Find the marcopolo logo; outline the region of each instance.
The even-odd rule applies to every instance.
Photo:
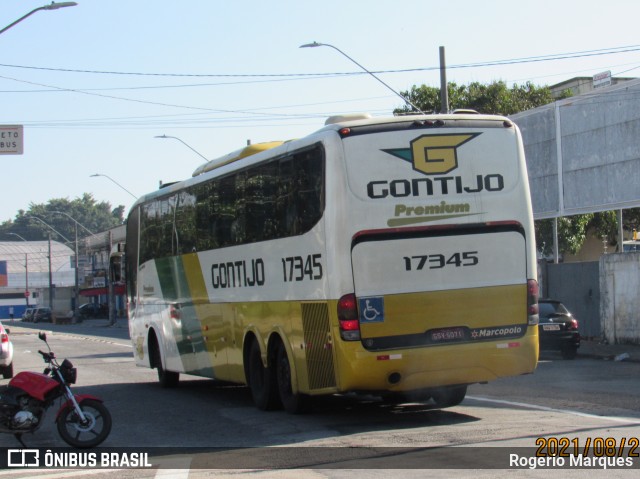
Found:
[[[522,336],[525,332],[525,328],[521,325],[508,325],[504,326],[485,328],[476,328],[471,330],[471,338],[475,340],[485,339],[502,338],[517,337]]]
[[[427,175],[437,175],[449,173],[458,167],[458,159],[457,148],[471,140],[479,135],[479,133],[471,133],[467,134],[451,134],[423,135],[411,141],[410,148],[388,149],[382,151],[402,159],[412,162],[414,169]]]

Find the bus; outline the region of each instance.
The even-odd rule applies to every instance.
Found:
[[[507,117],[462,113],[381,118],[358,115],[329,118],[323,128],[299,140],[248,146],[197,168],[192,177],[140,197],[128,215],[125,255],[130,333],[137,365],[156,369],[161,386],[176,387],[181,373],[248,385],[256,406],[263,411],[282,407],[293,414],[307,410],[312,396],[348,393],[374,394],[390,401],[433,400],[438,408],[457,405],[464,399],[468,385],[534,372],[538,358],[538,290],[533,217],[522,140],[517,126]]]

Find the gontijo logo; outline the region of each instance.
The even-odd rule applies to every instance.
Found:
[[[437,174],[446,174],[458,167],[457,148],[465,143],[478,136],[479,132],[469,134],[449,134],[427,135],[421,136],[411,141],[410,148],[396,149],[384,149],[385,152],[405,160],[412,162],[415,170],[428,175]]]
[[[465,175],[465,169],[457,175],[446,175],[459,168],[458,155],[458,148],[481,134],[481,133],[424,135],[410,141],[410,148],[381,149],[383,152],[411,163],[415,171],[422,173],[424,177],[370,180],[367,185],[367,194],[369,198],[374,199],[410,197],[425,197],[480,193],[484,191],[489,192],[496,192],[504,190],[504,176],[499,173]],[[470,170],[475,171],[493,162],[482,162]],[[484,154],[489,156],[492,152],[485,149]]]

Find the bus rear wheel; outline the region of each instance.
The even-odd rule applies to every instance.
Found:
[[[467,390],[467,385],[461,386],[453,386],[434,389],[432,393],[432,398],[437,408],[443,408],[455,406],[461,403],[465,398]]]
[[[253,400],[258,409],[263,410],[272,410],[277,409],[280,407],[274,370],[270,365],[265,368],[262,361],[260,349],[257,341],[253,340],[249,349],[247,374],[247,382],[250,388]]]
[[[301,414],[309,411],[311,404],[311,398],[307,395],[299,393],[293,393],[292,386],[291,369],[287,353],[284,345],[280,342],[277,346],[275,351],[276,365],[276,373],[277,385],[280,399],[286,412],[293,414]]]

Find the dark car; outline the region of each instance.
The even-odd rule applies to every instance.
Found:
[[[52,322],[53,316],[51,309],[47,307],[42,307],[35,309],[30,320],[36,323],[44,321],[48,322]]]
[[[539,299],[539,341],[541,350],[551,350],[560,351],[564,359],[574,359],[580,344],[580,336],[578,328],[578,322],[564,305],[560,301],[549,299]]]
[[[108,318],[109,311],[107,306],[103,304],[92,303],[88,303],[80,306],[78,310],[79,312],[79,316],[81,319],[102,318]]]
[[[26,308],[22,316],[22,320],[26,322],[32,321],[32,316],[36,308]]]

